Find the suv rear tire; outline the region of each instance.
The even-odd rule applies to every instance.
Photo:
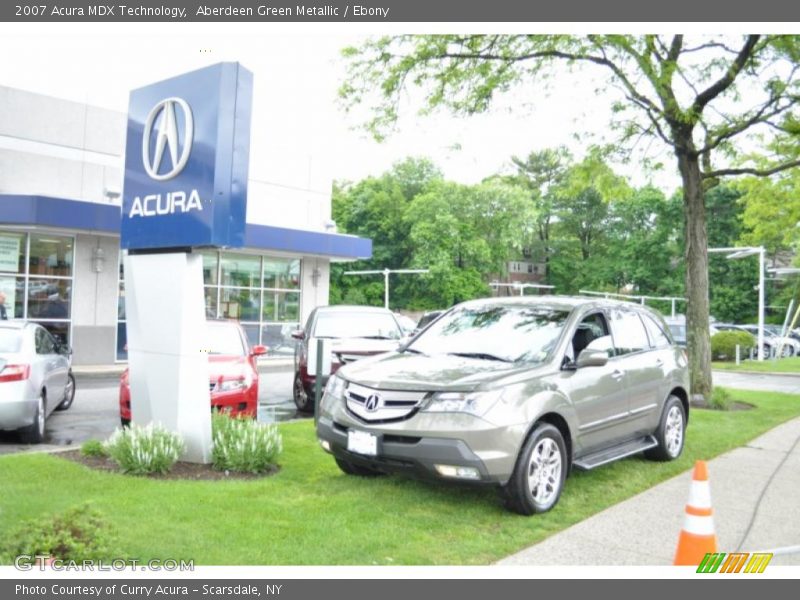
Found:
[[[335,457],[335,461],[340,470],[346,474],[361,477],[376,477],[385,475],[384,472],[354,464],[346,460]]]
[[[546,423],[538,423],[533,429],[521,450],[513,473],[509,481],[502,489],[505,499],[506,508],[514,512],[527,516],[548,511],[558,502],[563,488],[568,468],[566,446],[560,431],[553,425]]]
[[[686,418],[684,406],[678,396],[670,395],[665,403],[658,429],[654,432],[658,445],[644,453],[647,459],[664,462],[676,459],[681,455],[685,440]]]

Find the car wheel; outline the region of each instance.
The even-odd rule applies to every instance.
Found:
[[[298,411],[306,413],[311,413],[314,409],[314,403],[304,386],[299,373],[296,373],[293,386],[293,398]]]
[[[342,472],[349,475],[364,477],[376,477],[385,475],[384,472],[354,464],[343,459],[335,458],[336,463]]]
[[[534,427],[519,455],[515,469],[509,481],[503,488],[506,506],[509,510],[527,516],[548,511],[558,502],[562,491],[567,471],[567,454],[564,440],[559,430],[551,424],[541,423]]]
[[[31,444],[38,444],[42,442],[45,434],[46,418],[46,403],[44,390],[42,391],[37,402],[37,408],[33,423],[28,427],[21,430],[21,438],[24,443]]]
[[[56,410],[61,411],[68,410],[71,406],[74,400],[76,390],[75,379],[71,371],[68,375],[68,380],[67,384],[65,388],[65,392],[64,397],[62,401],[56,408]]]
[[[685,439],[686,419],[684,407],[679,398],[671,395],[666,401],[658,429],[654,432],[658,445],[650,450],[645,451],[645,457],[651,460],[660,461],[670,461],[679,457],[682,452]]]

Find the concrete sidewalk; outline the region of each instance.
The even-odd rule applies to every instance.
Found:
[[[800,545],[800,518],[797,513],[800,502],[800,417],[774,429],[745,445],[709,461],[709,475],[717,536],[721,552],[770,550],[775,548]],[[684,508],[688,498],[691,470],[620,503],[498,563],[505,565],[671,565],[684,517]],[[800,565],[800,553],[775,555],[771,565]],[[564,492],[569,494],[569,482]]]

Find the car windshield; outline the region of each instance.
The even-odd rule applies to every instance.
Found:
[[[21,331],[22,330],[9,328],[0,328],[0,353],[16,353],[20,350],[22,338]]]
[[[392,315],[378,312],[340,311],[318,312],[312,337],[321,338],[352,338],[385,339],[395,340],[401,338],[402,334],[397,323]]]
[[[479,359],[513,362],[544,362],[553,350],[561,334],[569,312],[548,307],[505,305],[490,305],[478,307],[465,307],[451,311],[434,323],[405,349],[427,355],[450,354]]]
[[[242,356],[247,353],[247,349],[242,341],[242,337],[237,326],[229,324],[208,323],[209,349],[210,355],[225,355]]]

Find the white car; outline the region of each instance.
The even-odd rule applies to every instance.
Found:
[[[0,321],[0,430],[18,430],[25,443],[41,443],[45,434],[45,420],[55,410],[66,410],[72,405],[75,393],[75,382],[71,370],[71,350],[57,341],[49,332],[38,324],[19,321]]]

